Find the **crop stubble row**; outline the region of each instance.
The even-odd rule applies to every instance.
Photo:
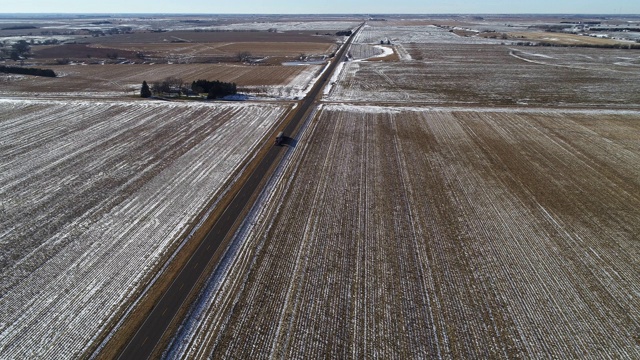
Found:
[[[157,271],[163,260],[211,199],[220,194],[266,133],[288,106],[229,104],[191,104],[60,101],[34,101],[8,100],[0,103],[4,111],[0,121],[3,160],[0,164],[0,196],[3,200],[0,219],[1,258],[0,297],[0,358],[44,358],[79,357],[105,330],[108,323],[128,305],[131,296]]]
[[[589,112],[528,112],[479,110],[469,111],[384,108],[326,105],[300,142],[269,202],[250,221],[249,230],[237,239],[238,264],[218,272],[186,329],[178,338],[171,354],[218,358],[264,356],[307,358],[321,353],[339,357],[434,357],[439,358],[588,357],[597,358],[638,354],[639,308],[637,246],[639,192],[638,115]]]

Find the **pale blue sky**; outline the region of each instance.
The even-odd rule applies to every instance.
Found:
[[[283,1],[235,0],[155,0],[151,1],[137,0],[70,0],[62,1],[40,0],[10,0],[3,3],[0,12],[5,13],[191,13],[222,14],[226,13],[299,14],[364,13],[405,13],[426,14],[449,13],[498,14],[505,13],[592,14],[640,14],[640,0],[532,0],[528,1],[508,0],[358,0],[289,0]]]

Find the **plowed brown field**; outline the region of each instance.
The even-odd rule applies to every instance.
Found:
[[[234,82],[239,86],[285,85],[307,68],[303,66],[256,66],[234,65],[204,64],[158,64],[154,65],[121,65],[57,66],[53,68],[60,76],[56,78],[33,77],[4,75],[0,76],[1,92],[14,94],[23,93],[30,95],[35,93],[102,92],[108,91],[120,94],[138,94],[142,81],[146,81],[150,84],[155,81],[160,81],[168,76],[180,77],[188,84],[197,79],[213,79],[228,82]]]
[[[255,357],[310,358],[320,355],[339,358],[576,358],[639,357],[640,255],[637,236],[640,230],[640,115],[636,112],[610,112],[477,109],[472,110],[368,107],[327,105],[311,124],[262,209],[251,218],[210,283],[203,300],[176,341],[171,354],[199,358]]]

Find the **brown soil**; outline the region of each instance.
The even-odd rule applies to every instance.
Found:
[[[52,59],[61,59],[66,58],[75,59],[79,59],[83,61],[90,61],[100,59],[108,59],[108,56],[117,53],[117,57],[121,57],[135,59],[137,52],[133,51],[115,48],[99,48],[93,47],[88,44],[65,44],[63,45],[35,46],[33,52],[35,60],[39,60],[44,61]]]
[[[603,115],[589,113],[460,111],[383,109],[379,112],[351,107],[347,110],[325,108],[298,145],[300,154],[284,178],[292,182],[274,195],[276,200],[266,205],[267,216],[256,220],[255,235],[245,239],[246,249],[216,295],[216,303],[203,315],[193,343],[201,356],[250,358],[255,354],[306,358],[318,353],[339,358],[395,357],[462,358],[579,357],[587,352],[595,357],[638,355],[634,324],[639,315],[637,301],[628,300],[638,284],[637,241],[640,200],[638,136],[616,135],[640,132],[638,115]]]
[[[102,44],[107,46],[115,44],[141,43],[152,44],[160,44],[173,41],[184,41],[188,43],[209,43],[232,42],[298,42],[303,43],[307,42],[320,43],[335,43],[335,37],[331,36],[316,36],[314,32],[278,32],[256,31],[205,31],[201,32],[189,31],[172,31],[170,32],[157,33],[151,32],[139,32],[92,39],[92,44]]]
[[[283,85],[302,71],[303,67],[289,66],[260,66],[238,65],[204,64],[176,64],[132,65],[124,64],[122,65],[78,65],[56,66],[50,66],[60,77],[54,78],[47,78],[28,76],[16,76],[0,75],[0,81],[3,85],[2,92],[10,91],[15,94],[25,93],[32,97],[34,93],[80,93],[115,92],[120,94],[133,95],[139,94],[139,87],[143,80],[150,84],[155,81],[160,81],[169,76],[179,77],[189,84],[193,81],[199,79],[218,80],[226,82],[234,82],[239,86]]]
[[[78,62],[95,63],[99,62],[116,63],[124,59],[138,63],[152,62],[193,63],[238,62],[237,53],[248,52],[255,57],[269,57],[288,58],[297,57],[301,54],[312,55],[328,55],[336,50],[335,36],[318,36],[310,32],[290,32],[282,33],[261,31],[223,32],[202,32],[174,31],[165,33],[151,33],[143,32],[85,39],[83,43],[34,46],[32,51],[34,55],[29,61],[38,64],[55,65],[57,60],[68,59]]]

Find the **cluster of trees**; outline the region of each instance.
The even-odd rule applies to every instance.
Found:
[[[223,97],[228,95],[232,95],[237,94],[237,87],[235,83],[231,83],[223,82],[217,80],[213,81],[203,80],[192,81],[191,90],[198,93],[208,93],[207,99],[213,99]]]
[[[115,27],[108,29],[104,30],[103,33],[109,35],[125,34],[129,34],[133,33],[133,28],[128,26],[118,26],[120,27]]]
[[[492,34],[485,36],[488,38],[492,39],[496,39],[500,38],[500,39],[504,40],[508,39],[508,35],[505,33],[501,33],[499,34],[494,31],[486,32],[486,33],[490,33]]]
[[[41,45],[56,45],[60,43],[61,42],[57,39],[53,38],[54,39],[46,39],[41,41],[37,41],[36,44]]]
[[[151,86],[144,80],[140,92],[141,97],[146,98],[150,97],[154,94],[176,94],[180,95],[185,94],[195,94],[206,93],[208,94],[207,99],[214,99],[224,97],[224,96],[237,94],[237,87],[235,83],[230,83],[222,82],[217,80],[213,81],[204,80],[200,79],[192,82],[190,89],[184,86],[184,83],[182,79],[174,77],[167,77],[162,81],[154,82]]]
[[[242,52],[237,53],[236,56],[240,62],[246,62],[250,61],[252,56],[250,52],[246,51],[242,51]]]
[[[151,87],[152,92],[156,94],[163,93],[177,93],[181,94],[183,90],[183,86],[184,82],[181,78],[172,77],[168,77],[163,80],[154,82]]]
[[[340,31],[336,32],[336,36],[350,36],[352,35],[352,31],[350,30],[346,30],[344,31]]]
[[[636,27],[632,27],[627,26],[623,27],[593,27],[589,28],[589,31],[594,32],[599,32],[597,31],[604,32],[640,32],[640,28]]]
[[[2,30],[24,30],[37,29],[37,27],[33,26],[9,26],[11,27],[6,27],[0,29]]]
[[[3,56],[7,56],[11,59],[16,61],[27,57],[30,53],[31,48],[29,43],[25,40],[20,40],[10,46],[8,49],[2,49]]]
[[[48,69],[30,68],[26,67],[22,67],[6,66],[0,65],[0,72],[5,73],[21,74],[26,75],[30,75],[48,77],[56,77],[55,71]]]
[[[134,32],[133,28],[128,26],[120,26],[104,30],[98,29],[84,28],[75,30],[67,31],[45,30],[40,31],[40,34],[45,36],[58,35],[90,35],[93,37],[97,37],[110,35],[123,34],[130,34]],[[102,23],[106,24],[110,24],[110,22],[96,22],[91,24],[98,24]]]

